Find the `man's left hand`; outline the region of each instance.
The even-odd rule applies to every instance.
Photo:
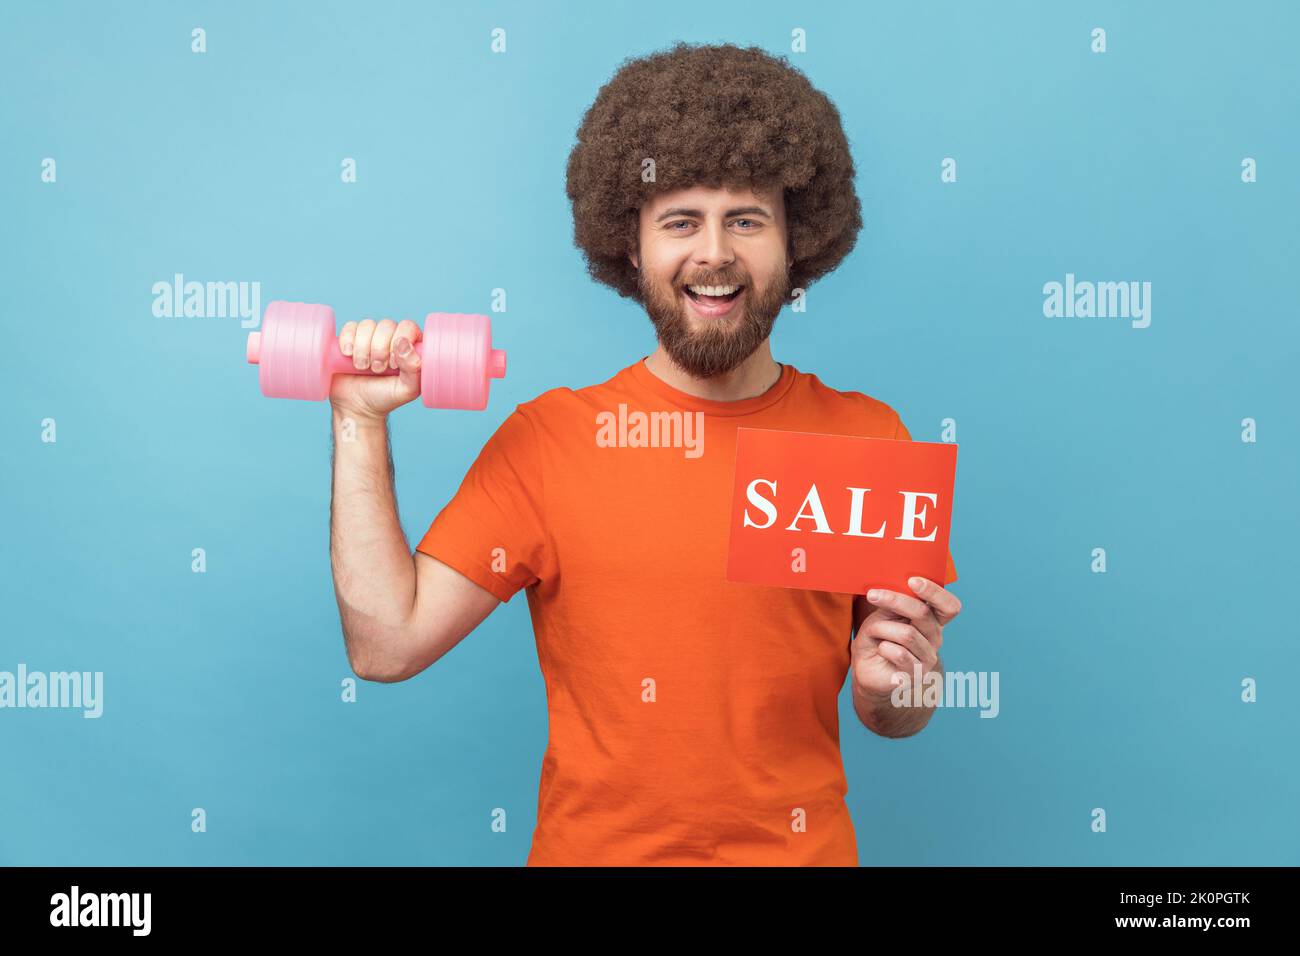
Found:
[[[903,672],[908,686],[932,671],[942,671],[938,653],[943,641],[943,628],[961,612],[961,601],[936,582],[914,576],[908,583],[915,596],[884,589],[871,589],[865,599],[874,607],[862,622],[852,643],[852,671],[855,692],[862,696],[879,699],[888,698],[903,680],[894,676]]]

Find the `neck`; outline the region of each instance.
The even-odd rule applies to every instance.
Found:
[[[739,401],[762,395],[775,385],[783,371],[772,357],[768,340],[764,340],[758,349],[733,370],[708,378],[696,378],[675,364],[661,345],[643,362],[651,373],[669,385],[694,397],[718,401]]]

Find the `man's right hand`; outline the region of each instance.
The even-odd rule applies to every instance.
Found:
[[[399,368],[398,375],[334,374],[329,399],[335,409],[346,414],[381,419],[394,409],[420,396],[421,359],[412,346],[421,340],[421,330],[413,320],[403,320],[398,324],[387,318],[377,323],[369,318],[359,322],[346,322],[339,336],[339,345],[344,355],[351,356],[358,372],[370,369],[381,371],[385,368]]]

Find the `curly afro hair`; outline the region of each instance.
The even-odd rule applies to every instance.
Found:
[[[602,87],[582,120],[566,169],[566,192],[573,207],[575,244],[583,251],[591,277],[640,303],[637,272],[626,256],[638,247],[639,208],[655,194],[695,186],[784,190],[791,264],[787,303],[794,300],[793,292],[834,269],[853,247],[862,224],[860,202],[854,187],[855,169],[837,108],[797,68],[757,47],[677,44],[669,50],[623,61],[615,75]],[[643,182],[643,159],[654,161],[654,182]]]

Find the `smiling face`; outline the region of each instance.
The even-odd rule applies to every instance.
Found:
[[[639,251],[628,256],[638,269],[638,284],[645,307],[665,351],[680,368],[697,378],[708,378],[735,369],[768,338],[788,290],[789,260],[783,191],[695,187],[659,194],[640,208]]]

